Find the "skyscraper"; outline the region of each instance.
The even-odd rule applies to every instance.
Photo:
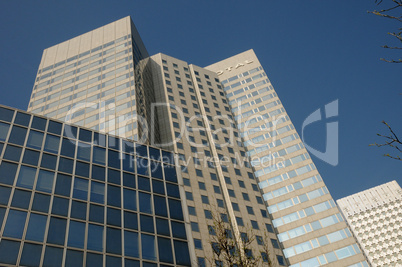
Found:
[[[145,87],[152,88],[152,76],[147,67],[148,53],[135,27],[130,18],[127,17],[44,50],[28,108],[30,112],[66,121],[82,126],[136,140],[143,133],[137,122],[138,114],[143,118],[151,118],[147,114],[150,110],[149,102],[153,102],[153,90],[145,90]]]
[[[192,264],[189,252],[188,219],[183,216],[183,200],[180,195],[178,181],[180,173],[176,173],[175,158],[171,152],[161,150],[154,147],[137,144],[130,140],[67,124],[51,119],[6,107],[0,105],[0,266],[155,266],[159,263],[165,266],[188,266]]]
[[[401,228],[402,216],[402,189],[395,180],[352,195],[336,200],[353,233],[356,237],[365,254],[372,266],[398,266],[402,265],[402,232]]]
[[[204,68],[161,54],[149,56],[131,20],[127,17],[47,49],[43,54],[29,105],[28,111],[93,129],[161,147],[176,152],[181,170],[179,176],[180,194],[185,208],[184,217],[190,230],[189,235],[190,257],[202,266],[212,259],[214,238],[216,231],[214,223],[218,216],[224,222],[230,236],[242,244],[241,239],[246,240],[250,228],[257,237],[247,252],[248,256],[259,257],[265,244],[269,246],[270,257],[276,264],[296,266],[367,266],[363,256],[320,176],[255,54],[250,50]],[[262,237],[268,235],[268,242],[263,242]]]
[[[252,165],[269,212],[272,217],[274,226],[278,232],[278,237],[284,248],[284,253],[292,266],[316,266],[331,263],[335,266],[347,266],[362,260],[361,254],[336,205],[289,118],[276,92],[253,51],[250,50],[211,65],[205,68],[217,73],[222,84],[233,113],[248,156]]]

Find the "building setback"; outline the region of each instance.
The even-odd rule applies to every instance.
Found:
[[[395,180],[394,181],[366,190],[338,200],[337,202],[352,231],[372,266],[398,266],[402,265],[402,232],[401,228],[402,216],[402,189]]]
[[[216,233],[214,223],[218,217],[223,221],[228,233],[240,246],[250,233],[256,237],[246,254],[250,256],[267,258],[263,251],[266,244],[269,248],[269,256],[275,265],[306,266],[368,266],[361,252],[307,152],[266,74],[253,51],[248,51],[203,68],[160,53],[149,57],[144,45],[130,18],[127,17],[49,48],[44,51],[29,104],[28,111],[98,131],[130,139],[174,152],[177,156],[179,193],[183,206],[183,219],[186,223],[190,262],[203,266],[215,261],[212,246]]]

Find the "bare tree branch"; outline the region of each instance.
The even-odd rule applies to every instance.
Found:
[[[383,121],[381,122],[388,127],[389,133],[388,135],[378,134],[376,135],[385,139],[385,142],[381,144],[376,143],[369,145],[372,146],[382,147],[386,146],[390,147],[396,150],[400,153],[402,153],[402,149],[401,148],[402,142],[398,137],[391,127],[387,122]],[[394,156],[389,154],[384,154],[384,156],[394,159],[402,161],[402,158],[398,155]]]
[[[396,11],[398,8],[402,7],[402,0],[391,0],[392,2],[392,6],[378,11],[376,10],[372,11],[368,11],[368,14],[369,13],[382,17],[394,20],[398,22],[402,22],[402,15],[397,14],[399,15],[391,14],[391,13]],[[398,41],[402,42],[402,28],[398,28],[399,32],[392,32],[386,33],[389,35],[395,37]],[[381,58],[381,60],[386,62],[393,63],[402,63],[402,59],[387,59]],[[400,50],[402,47],[396,46],[392,46],[384,45],[383,48]],[[383,0],[377,0],[374,2],[378,5],[383,4]]]

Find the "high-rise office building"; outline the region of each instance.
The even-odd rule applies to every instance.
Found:
[[[250,50],[209,66],[205,68],[216,72],[221,82],[238,128],[255,174],[274,225],[278,233],[278,237],[284,248],[284,254],[292,266],[316,266],[328,264],[332,266],[365,266],[362,255],[353,238],[336,205],[289,118],[271,83],[253,51]]]
[[[228,233],[241,246],[251,229],[256,238],[245,253],[249,256],[266,258],[264,247],[269,246],[269,257],[276,265],[307,266],[368,266],[364,258],[293,126],[254,52],[250,50],[204,68],[161,54],[149,56],[131,20],[127,17],[45,50],[41,61],[28,110],[34,113],[63,120],[81,126],[150,144],[175,152],[181,169],[178,181],[183,202],[185,223],[192,230],[188,232],[190,259],[202,266],[213,260],[213,245],[217,230],[214,225],[218,217],[223,221]]]
[[[119,138],[6,107],[0,105],[0,266],[151,266],[191,266],[188,242],[189,238],[188,221],[183,215],[184,202],[179,192],[180,173],[176,173],[175,158],[172,153],[149,146],[136,144],[131,140]]]
[[[28,110],[38,114],[63,120],[82,126],[152,144],[177,152],[182,169],[182,196],[186,201],[192,233],[191,252],[200,265],[208,264],[213,256],[213,250],[210,243],[214,235],[214,220],[218,217],[224,221],[229,235],[236,239],[247,238],[251,229],[256,238],[251,247],[250,255],[266,258],[266,252],[262,252],[264,245],[269,246],[270,256],[274,262],[280,265],[287,265],[264,204],[253,172],[246,159],[245,150],[234,141],[238,134],[222,87],[215,73],[173,58],[160,54],[146,58],[147,53],[129,17],[128,17],[44,50]],[[206,104],[211,100],[211,108]],[[157,104],[153,110],[153,104]]]
[[[135,27],[130,18],[127,17],[44,50],[38,71],[28,108],[30,112],[70,122],[82,126],[132,139],[137,141],[139,135],[145,134],[145,141],[152,138],[142,131],[141,124],[137,122],[138,116],[145,119],[150,118],[150,103],[154,101],[153,91],[144,88],[152,88],[152,76],[148,66],[148,53]],[[147,125],[152,123],[148,120]]]
[[[337,202],[352,231],[372,266],[402,266],[402,232],[401,228],[402,216],[402,190],[396,181],[394,181],[354,194],[338,200]]]
[[[250,227],[256,237],[253,243],[253,256],[257,257],[263,249],[263,242],[269,242],[271,259],[278,265],[286,265],[279,243],[273,229],[264,204],[252,169],[248,162],[245,149],[237,140],[239,135],[234,123],[232,114],[219,79],[214,72],[202,68],[163,54],[158,54],[151,57],[155,89],[155,99],[160,107],[157,114],[160,125],[162,145],[178,154],[179,161],[183,167],[182,173],[185,195],[189,211],[191,224],[195,226],[192,230],[197,257],[203,262],[202,258],[208,259],[213,252],[209,241],[213,235],[214,221],[213,216],[220,216],[231,230],[234,238],[243,238],[248,235]]]

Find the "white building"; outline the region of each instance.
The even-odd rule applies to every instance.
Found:
[[[363,191],[341,199],[336,200],[353,233],[356,237],[360,245],[372,266],[402,266],[402,189],[395,180],[388,183]]]

